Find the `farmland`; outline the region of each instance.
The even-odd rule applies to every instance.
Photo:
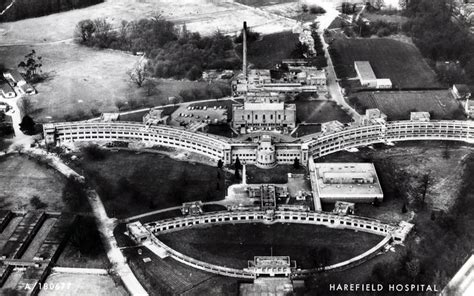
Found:
[[[368,61],[370,62],[375,74],[379,78],[390,78],[393,84],[394,88],[408,89],[413,88],[438,88],[443,86],[438,81],[436,74],[429,66],[423,58],[419,51],[414,45],[391,39],[385,38],[357,39],[344,39],[340,38],[331,42],[330,47],[330,51],[338,78],[349,78],[357,76],[354,66],[354,61]]]
[[[362,113],[369,108],[377,108],[387,115],[389,120],[405,120],[410,118],[410,112],[421,111],[430,112],[432,119],[464,119],[464,115],[459,102],[454,98],[449,90],[430,90],[428,91],[405,91],[397,92],[393,91],[375,92],[361,92],[353,94],[349,100],[349,104],[355,105],[358,112]]]

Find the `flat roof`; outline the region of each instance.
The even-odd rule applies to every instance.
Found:
[[[320,198],[332,198],[336,199],[341,198],[383,198],[383,193],[373,163],[315,163],[316,182],[318,193]],[[324,178],[329,178],[337,180],[338,177],[345,181],[328,182],[324,182]],[[359,182],[356,180],[361,180],[367,178],[368,183]],[[348,182],[352,177],[354,180]]]
[[[272,110],[270,111],[277,110],[283,110],[285,109],[285,105],[283,102],[279,102],[277,103],[244,103],[244,106],[245,110],[254,110],[259,111]]]
[[[370,62],[366,61],[355,61],[354,63],[355,67],[359,74],[361,79],[376,79],[376,76],[370,64]]]

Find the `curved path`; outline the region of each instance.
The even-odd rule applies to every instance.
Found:
[[[159,240],[157,236],[162,233],[172,232],[192,228],[200,227],[204,225],[224,224],[247,223],[264,223],[268,224],[279,223],[294,223],[316,225],[320,225],[333,228],[344,229],[351,229],[357,231],[362,231],[378,235],[384,236],[384,239],[375,246],[362,254],[345,261],[325,267],[324,270],[338,270],[350,267],[361,263],[375,255],[389,243],[393,241],[399,243],[403,241],[406,235],[411,229],[412,225],[407,223],[402,223],[398,226],[385,223],[376,220],[353,216],[342,216],[330,213],[312,212],[277,211],[270,215],[262,211],[236,212],[222,212],[207,213],[203,215],[180,217],[152,222],[144,224],[144,231],[148,231],[150,240],[145,243],[153,252],[155,246],[164,251],[173,258],[192,267],[216,274],[240,278],[254,278],[257,274],[251,269],[247,268],[241,269],[225,267],[200,261],[183,254],[169,247]],[[302,270],[298,269],[293,271],[292,275],[297,276],[315,273],[318,269],[308,269]]]

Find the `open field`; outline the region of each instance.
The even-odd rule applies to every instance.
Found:
[[[435,284],[439,287],[443,287],[471,254],[474,240],[473,231],[474,212],[472,210],[474,199],[472,177],[474,170],[474,147],[461,144],[439,142],[416,142],[399,143],[394,147],[379,147],[375,150],[365,149],[358,153],[339,153],[319,159],[323,161],[374,161],[386,197],[380,207],[356,205],[356,214],[369,216],[388,221],[411,220],[415,225],[416,230],[405,243],[405,247],[398,249],[397,253],[388,252],[385,256],[378,257],[355,268],[334,274],[330,273],[316,279],[317,283],[313,281],[310,288],[313,293],[328,291],[329,283],[336,281],[343,283],[404,282],[414,282]],[[433,179],[428,192],[426,205],[417,210],[412,206],[408,206],[408,213],[402,214],[401,209],[405,198],[410,199],[419,177],[428,172]],[[415,279],[408,277],[405,262],[414,258],[420,260],[420,271]],[[373,272],[375,266],[382,268],[380,272]]]
[[[281,63],[281,60],[294,57],[292,54],[295,49],[297,44],[299,43],[298,34],[295,34],[290,31],[285,31],[287,32],[276,33],[264,36],[259,40],[248,44],[248,62],[258,69],[270,68],[274,67],[276,63]],[[236,50],[239,57],[242,58],[242,45],[237,45]]]
[[[389,120],[406,120],[410,118],[410,112],[417,111],[423,111],[431,113],[431,119],[466,119],[460,102],[454,98],[450,90],[429,90],[425,91],[405,91],[361,92],[355,93],[350,97],[356,97],[356,108],[359,113],[364,113],[367,108],[377,108],[387,115]],[[349,99],[350,104],[355,99]]]
[[[271,249],[276,257],[285,255],[296,261],[298,267],[305,268],[315,267],[311,254],[314,249],[325,247],[331,249],[331,255],[328,259],[329,264],[340,262],[351,258],[362,253],[378,243],[383,238],[376,235],[348,230],[333,229],[321,226],[294,224],[281,224],[265,225],[257,223],[255,224],[227,224],[203,228],[191,229],[160,235],[159,239],[171,247],[189,256],[211,263],[238,268],[247,267],[247,260],[253,260],[254,256],[270,255]]]
[[[435,88],[443,86],[438,81],[435,73],[425,61],[419,51],[414,45],[386,38],[375,38],[371,39],[336,39],[329,46],[335,49],[338,55],[332,57],[338,78],[353,77],[357,76],[354,66],[354,61],[369,61],[377,78],[390,78],[394,88]]]
[[[77,23],[84,19],[105,18],[112,23],[115,27],[119,27],[122,20],[130,21],[142,18],[148,18],[159,14],[166,19],[178,24],[186,23],[187,29],[206,35],[212,34],[219,30],[224,33],[233,34],[241,29],[243,20],[250,20],[249,25],[256,31],[267,33],[278,32],[291,29],[297,23],[288,19],[259,10],[255,8],[228,1],[184,0],[179,1],[165,0],[144,0],[140,1],[118,0],[109,0],[104,3],[88,7],[50,15],[42,17],[0,24],[0,33],[1,39],[0,44],[27,44],[45,42],[54,42],[72,38],[74,29]],[[47,30],[54,26],[55,30]]]
[[[321,100],[323,101],[300,101],[296,102],[296,114],[298,122],[307,123],[322,123],[334,120],[337,120],[343,123],[347,123],[352,121],[352,118],[333,101]]]
[[[98,50],[77,45],[60,43],[53,45],[0,47],[0,63],[4,63],[8,67],[15,68],[24,55],[34,49],[43,57],[43,70],[50,77],[35,86],[39,94],[29,97],[35,108],[33,115],[36,121],[76,120],[98,116],[102,112],[118,112],[116,101],[126,102],[130,107],[151,106],[169,104],[168,97],[177,96],[181,90],[186,89],[204,88],[209,85],[205,82],[167,79],[156,79],[156,86],[149,95],[146,85],[140,88],[131,82],[127,72],[138,62],[138,57],[123,52],[111,50]]]
[[[83,170],[86,177],[98,191],[103,200],[108,214],[114,217],[126,217],[158,209],[181,205],[185,201],[201,200],[206,201],[219,200],[224,198],[225,190],[223,174],[220,179],[216,178],[218,168],[204,165],[175,160],[161,154],[147,153],[135,153],[127,151],[107,152],[104,160],[95,161],[84,158],[74,165]]]
[[[0,209],[16,209],[23,207],[28,210],[34,209],[30,203],[30,199],[34,196],[38,196],[42,202],[47,203],[47,210],[63,210],[65,206],[62,200],[62,192],[64,185],[64,180],[62,176],[54,170],[39,164],[33,160],[29,160],[26,156],[10,155],[0,157]]]
[[[43,296],[60,296],[64,295],[91,296],[107,295],[114,296],[124,296],[128,294],[124,287],[115,283],[111,276],[107,275],[78,274],[74,273],[53,273],[47,277],[44,285],[50,287],[58,287],[58,289],[41,289],[38,295]]]

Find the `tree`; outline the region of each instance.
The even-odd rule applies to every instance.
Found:
[[[20,124],[20,130],[24,132],[25,134],[30,135],[34,134],[35,130],[35,123],[31,117],[27,115],[26,114],[23,118],[21,123]]]
[[[242,168],[242,166],[238,156],[237,155],[235,162],[235,167],[237,170]]]
[[[403,203],[402,210],[401,209],[402,213],[406,213],[407,211],[407,207],[406,203]]]
[[[121,100],[117,100],[115,103],[115,105],[120,112],[126,105],[126,102],[125,102]]]
[[[405,10],[407,8],[407,4],[408,0],[399,0],[399,6],[401,10]]]
[[[420,263],[419,259],[415,258],[413,258],[413,259],[406,262],[405,265],[406,270],[408,275],[414,280],[418,275],[420,272]]]
[[[419,191],[420,191],[421,199],[421,200],[423,204],[425,203],[425,199],[429,188],[431,185],[433,181],[431,175],[431,173],[427,172],[429,173],[424,174],[421,179]]]
[[[20,62],[18,65],[18,67],[23,69],[27,80],[34,81],[40,74],[38,73],[42,73],[42,58],[41,56],[37,56],[36,51],[33,49],[29,54],[25,55],[25,60]]]
[[[43,209],[47,207],[47,204],[42,201],[41,200],[38,196],[33,196],[30,200],[30,204],[36,209]]]
[[[295,169],[299,169],[300,167],[300,165],[299,160],[296,156],[294,160],[293,167]]]
[[[235,174],[234,175],[236,179],[240,179],[240,173],[239,169],[235,168]]]
[[[79,212],[80,211],[89,210],[89,204],[87,191],[84,185],[77,179],[73,177],[69,177],[66,182],[62,192],[62,198],[65,203],[71,211]]]
[[[76,28],[74,34],[76,37],[81,38],[81,42],[86,42],[90,40],[92,36],[96,29],[95,24],[91,19],[84,19],[86,20],[81,20],[76,26]]]
[[[100,254],[102,250],[102,246],[99,232],[95,221],[93,217],[89,216],[80,216],[77,220],[72,231],[70,239],[71,245],[79,251],[81,255],[86,256],[90,256],[94,257]]]
[[[137,62],[133,69],[130,72],[130,77],[133,82],[137,84],[138,87],[141,87],[145,81],[149,78],[149,74],[148,67],[146,61],[139,60],[141,61]]]

